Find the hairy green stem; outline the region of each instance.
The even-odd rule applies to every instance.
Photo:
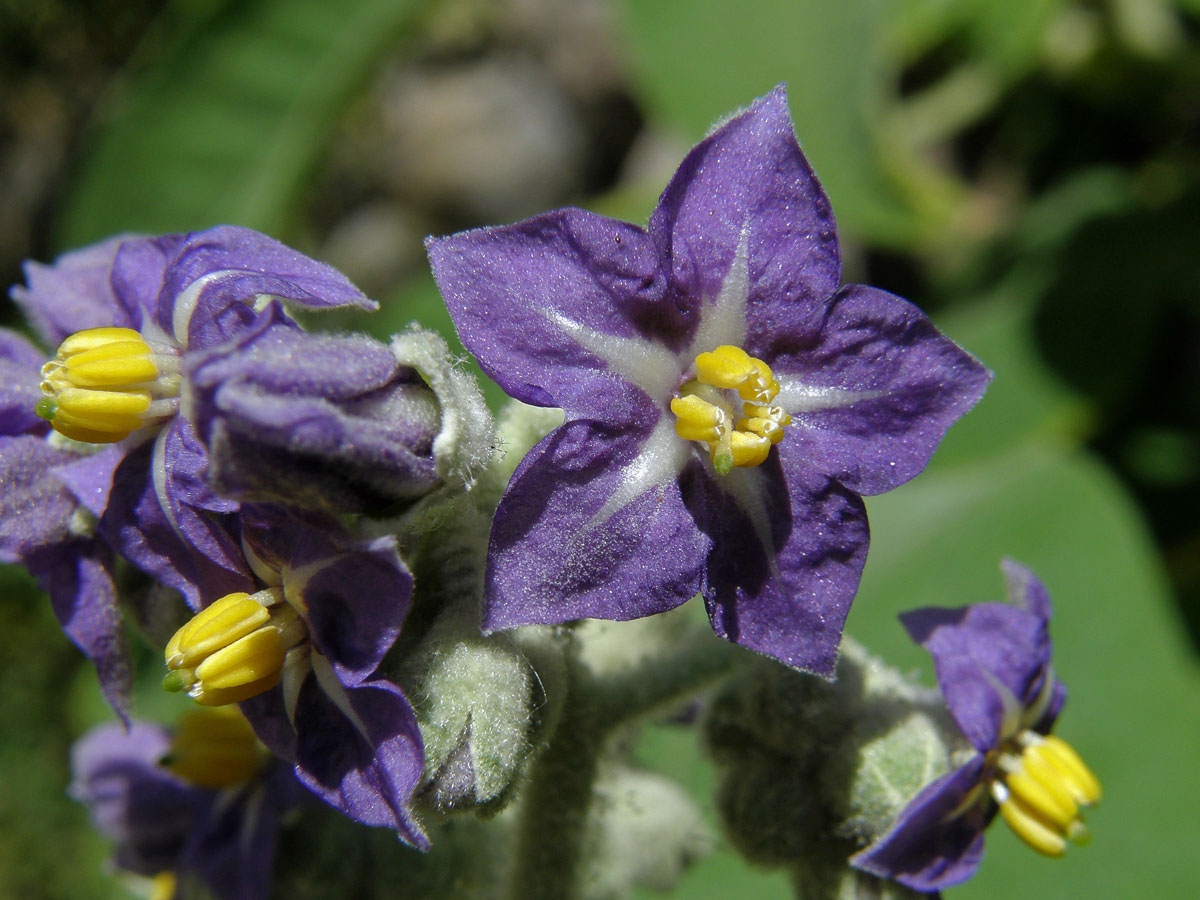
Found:
[[[596,673],[583,664],[576,653],[568,654],[568,694],[562,718],[547,746],[531,765],[521,799],[515,865],[509,893],[510,900],[576,900],[580,895],[578,878],[599,759],[607,738],[615,728],[687,698],[719,680],[752,655],[707,633],[689,633],[672,651],[620,672]]]

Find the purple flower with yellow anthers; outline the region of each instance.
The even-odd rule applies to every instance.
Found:
[[[413,580],[398,555],[394,538],[386,537],[363,543],[342,536],[328,523],[308,524],[270,507],[247,505],[242,510],[242,544],[258,587],[253,593],[237,592],[219,598],[182,627],[166,646],[166,689],[185,692],[203,706],[220,706],[239,702],[261,740],[276,754],[294,764],[297,777],[312,792],[356,821],[395,829],[406,842],[423,848],[428,843],[409,806],[423,772],[423,746],[414,713],[400,688],[375,672],[397,637],[409,605]]]
[[[413,370],[399,364],[387,346],[369,339],[306,334],[288,316],[283,302],[312,310],[373,305],[341,274],[244,227],[221,227],[202,232],[147,238],[122,236],[64,255],[53,265],[26,264],[26,284],[11,291],[53,359],[16,333],[0,330],[0,472],[7,488],[0,500],[0,561],[21,561],[44,582],[64,629],[97,666],[104,689],[118,711],[124,711],[128,669],[110,571],[114,550],[200,608],[201,599],[251,587],[237,535],[238,500],[287,498],[296,503],[354,511],[410,499],[439,483],[429,448],[439,426],[437,404]],[[303,368],[316,360],[320,373]]]
[[[567,421],[535,447],[519,465],[497,510],[491,537],[485,615],[487,629],[588,617],[627,619],[666,611],[701,591],[718,634],[799,667],[830,675],[844,621],[865,561],[869,530],[861,495],[887,491],[921,472],[948,427],[980,398],[990,375],[908,302],[874,288],[841,284],[840,254],[830,205],[796,142],[782,87],[716,129],[686,156],[644,229],[573,208],[554,211],[517,224],[428,240],[428,255],[462,340],[492,378],[521,402],[564,408]]]
[[[99,726],[73,746],[71,795],[90,809],[97,827],[117,843],[114,862],[118,868],[155,879],[155,896],[174,900],[211,894],[221,900],[265,900],[269,896],[277,833],[281,817],[305,796],[287,768],[273,761],[236,708],[197,710],[184,717],[173,733],[149,723],[133,721],[128,730],[115,724]],[[194,882],[201,882],[208,890],[196,891]]]
[[[36,413],[51,424],[59,444],[90,455],[93,464],[76,472],[69,485],[83,506],[99,521],[97,532],[120,553],[159,580],[182,591],[194,607],[203,596],[243,586],[239,548],[219,522],[238,506],[214,493],[205,479],[208,456],[189,416],[178,414],[187,397],[188,358],[235,341],[242,345],[279,329],[296,330],[282,303],[315,310],[348,306],[375,307],[346,279],[336,271],[249,229],[224,226],[201,232],[146,238],[118,238],[66,255],[52,266],[26,264],[27,287],[13,288],[12,295],[46,343],[59,349],[41,369]]]
[[[998,811],[1024,843],[1045,855],[1063,855],[1068,840],[1083,841],[1088,836],[1079,809],[1098,801],[1102,791],[1096,778],[1067,743],[1049,733],[1065,699],[1065,689],[1053,673],[1048,625],[1052,610],[1046,589],[1031,571],[1007,559],[1003,564],[1010,602],[979,604],[958,609],[927,608],[904,614],[901,618],[910,635],[933,655],[937,678],[953,718],[977,753],[967,762],[929,785],[904,808],[890,832],[851,860],[855,866],[873,874],[894,879],[916,890],[933,892],[960,882],[974,874],[983,855],[983,832]]]

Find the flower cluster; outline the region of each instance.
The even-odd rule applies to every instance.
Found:
[[[92,732],[75,748],[73,793],[117,844],[117,866],[159,880],[163,896],[188,897],[196,884],[219,898],[266,898],[279,819],[308,792],[356,822],[389,829],[417,849],[430,845],[417,809],[497,811],[518,788],[528,758],[538,771],[594,777],[601,765],[565,763],[561,753],[620,721],[612,700],[596,715],[567,705],[597,701],[602,670],[580,649],[588,629],[550,628],[584,618],[630,620],[668,612],[699,593],[717,635],[797,670],[831,678],[869,544],[864,496],[887,492],[921,473],[950,426],[981,398],[991,374],[909,302],[877,288],[844,283],[836,227],[828,200],[797,144],[781,87],[717,127],[683,159],[644,228],[569,208],[518,223],[428,239],[429,262],[464,345],[512,398],[529,450],[520,460],[499,461],[491,414],[440,338],[415,328],[385,344],[365,335],[307,332],[294,315],[374,305],[341,274],[249,229],[226,226],[189,234],[117,237],[25,270],[26,284],[11,291],[42,345],[0,329],[0,561],[21,563],[42,582],[66,634],[94,664],[107,699],[124,722]],[[931,891],[966,877],[978,862],[983,828],[998,809],[1028,843],[1049,854],[1083,833],[1077,808],[1098,798],[1099,786],[1065,744],[1047,735],[1064,695],[1049,666],[1048,599],[1030,572],[1009,566],[1016,605],[913,612],[904,624],[934,655],[947,704],[977,754],[912,801],[890,833],[854,860],[863,870]],[[132,609],[163,659],[163,687],[199,705],[174,733],[130,718],[132,673],[123,612]],[[621,675],[631,705],[648,710],[679,674],[656,672],[651,685]],[[737,650],[712,640],[701,623],[704,652],[728,651],[694,669],[720,673]],[[539,430],[524,404],[563,410],[561,426]],[[529,820],[557,792],[542,782],[519,810]],[[555,822],[541,833],[581,844],[576,826]],[[535,857],[569,867],[576,860],[541,847]]]
[[[53,266],[28,265],[26,285],[11,292],[54,357],[50,358],[13,331],[0,333],[3,370],[0,466],[7,487],[0,510],[2,559],[23,562],[45,585],[64,630],[96,665],[102,686],[119,714],[128,715],[129,666],[114,582],[115,566],[128,564],[180,594],[198,615],[168,646],[169,684],[209,706],[240,702],[261,739],[318,795],[359,821],[392,827],[410,844],[426,841],[408,808],[424,764],[414,714],[399,687],[375,673],[407,614],[413,584],[392,537],[362,538],[336,524],[330,513],[368,513],[400,508],[444,485],[434,448],[443,423],[438,396],[390,347],[363,336],[316,335],[302,331],[288,309],[374,308],[343,275],[248,229],[224,227],[195,234],[118,238],[66,255]],[[231,598],[246,600],[231,613]]]

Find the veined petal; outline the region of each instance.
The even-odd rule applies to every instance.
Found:
[[[484,617],[484,628],[492,630],[533,623],[556,623],[586,616],[625,620],[671,609],[695,595],[710,544],[685,508],[679,486],[680,472],[700,465],[686,445],[674,437],[673,429],[664,418],[650,436],[608,433],[589,422],[570,422],[553,432],[523,458],[498,509],[491,536]]]
[[[729,273],[736,270],[738,247],[746,246],[746,343],[731,340],[754,354],[767,337],[819,313],[820,304],[839,287],[841,273],[835,221],[828,200],[797,144],[788,110],[785,91],[782,86],[718,127],[689,153],[664,192],[650,220],[649,231],[664,258],[670,261],[671,293],[691,312],[718,299]]]
[[[937,678],[951,713],[964,735],[975,748],[985,753],[1025,724],[1022,720],[1026,709],[1035,701],[1050,674],[1051,645],[1046,620],[1028,610],[1001,603],[983,603],[957,609],[926,608],[902,614],[900,618],[911,637],[933,655]]]
[[[978,362],[938,331],[924,314],[909,302],[874,288],[849,285],[831,300],[819,340],[810,344],[795,342],[787,334],[774,340],[767,358],[782,388],[776,402],[792,416],[786,441],[800,445],[809,463],[858,493],[870,495],[890,490],[922,471],[949,427],[979,400],[991,376]]]
[[[733,472],[716,483],[708,476],[689,493],[689,505],[702,529],[714,540],[703,591],[715,632],[723,637],[801,669],[830,677],[834,671],[841,634],[865,561],[869,537],[865,510],[859,497],[803,465],[794,452],[778,446],[782,460],[772,459],[756,468]]]
[[[646,413],[624,385],[631,385],[663,406],[668,399],[660,393],[677,387],[668,373],[686,321],[665,295],[656,249],[642,228],[576,209],[562,209],[509,226],[476,230],[427,241],[430,264],[465,346],[479,359],[485,371],[513,397],[534,405],[563,407],[570,417],[583,416],[610,424],[625,424]],[[683,366],[675,362],[675,382]]]
[[[906,806],[889,832],[869,847],[851,858],[851,865],[880,877],[891,878],[917,891],[932,892],[960,883],[973,875],[983,856],[983,832],[996,813],[996,805],[980,793],[985,758],[977,756],[962,767],[941,777],[926,787]]]

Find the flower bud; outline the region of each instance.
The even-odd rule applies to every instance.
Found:
[[[274,328],[236,344],[227,344],[188,360],[188,389],[185,406],[209,452],[208,479],[217,492],[238,500],[275,502],[333,513],[382,514],[431,492],[443,483],[433,448],[443,428],[444,415],[439,399],[413,367],[401,364],[387,346],[364,335],[309,334],[292,328]]]

